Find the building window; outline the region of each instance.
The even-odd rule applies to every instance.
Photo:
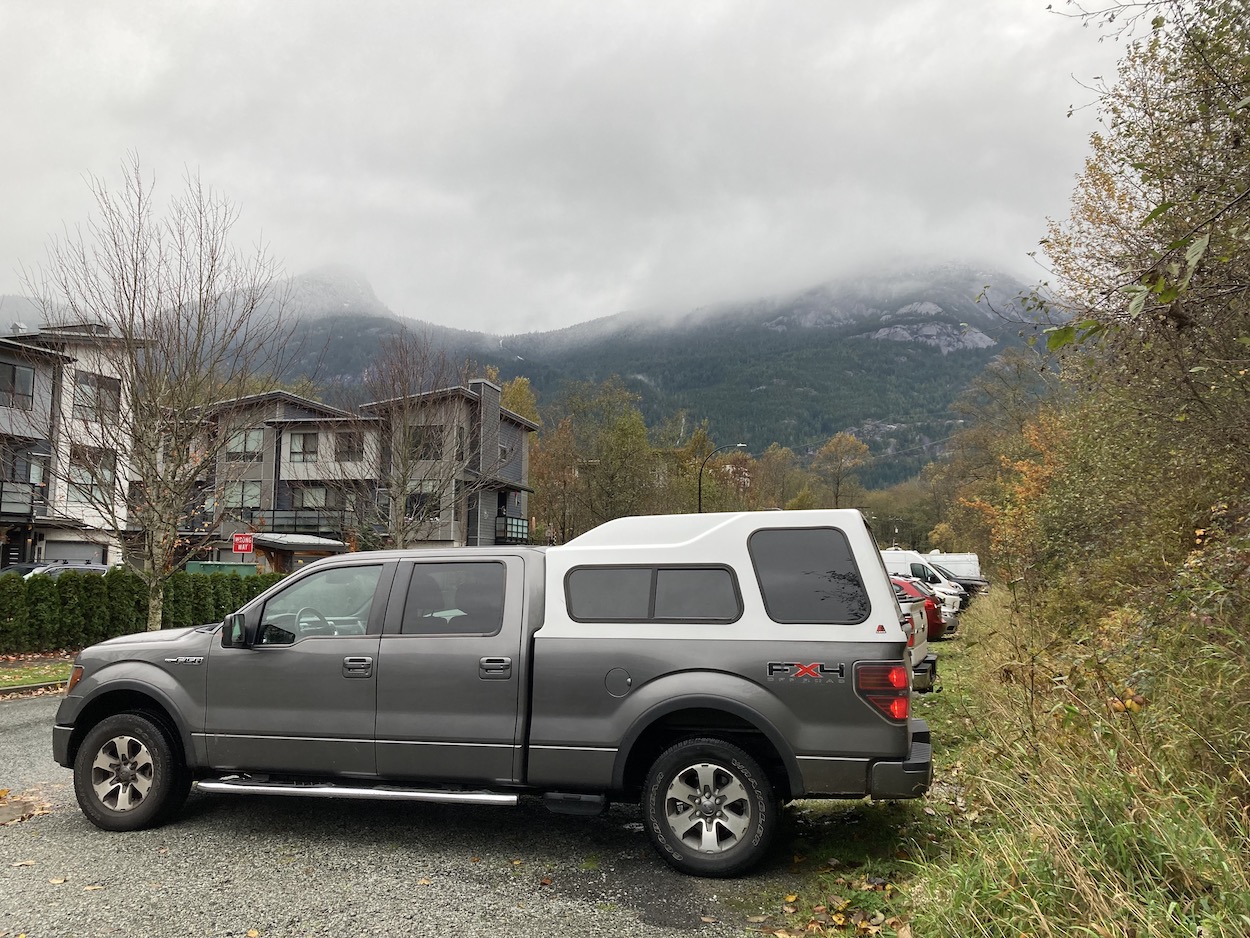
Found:
[[[411,459],[434,461],[442,459],[443,447],[444,427],[439,424],[409,426],[405,429],[406,439],[406,450]]]
[[[82,371],[75,371],[75,378],[73,408],[73,414],[75,418],[100,422],[118,417],[120,410],[121,383],[119,379]]]
[[[405,518],[410,521],[439,522],[441,503],[441,491],[442,487],[437,480],[419,480],[408,493],[405,500]]]
[[[227,509],[259,509],[261,501],[261,483],[257,481],[231,481],[225,483],[223,487],[222,499],[223,507]]]
[[[111,500],[115,484],[116,462],[115,454],[106,450],[77,445],[71,447],[66,495],[67,502],[105,506]]]
[[[323,486],[302,486],[293,489],[292,494],[293,508],[298,509],[322,509],[326,507],[327,501],[327,489]]]
[[[227,441],[226,452],[227,461],[237,462],[254,461],[260,459],[263,440],[263,428],[252,428],[233,431]]]
[[[350,431],[340,431],[335,434],[335,462],[362,462],[364,458],[364,444],[363,433],[357,429]]]
[[[290,458],[293,463],[317,463],[319,435],[317,432],[296,432],[291,434],[290,441]]]
[[[14,364],[0,362],[0,405],[25,410],[33,410],[34,368]]]

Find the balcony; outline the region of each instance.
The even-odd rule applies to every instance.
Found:
[[[41,515],[46,514],[46,504],[43,494],[43,486],[25,482],[0,481],[0,517],[8,521],[31,521],[37,514]]]
[[[531,543],[529,528],[527,518],[506,516],[498,516],[495,520],[495,545],[522,545]]]
[[[242,513],[250,516],[250,522],[253,530],[277,533],[292,533],[318,535],[339,535],[343,532],[347,519],[347,512],[340,509],[275,509],[271,510],[256,510]]]

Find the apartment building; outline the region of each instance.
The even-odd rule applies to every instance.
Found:
[[[205,411],[203,431],[213,439],[214,462],[204,474],[202,492],[179,526],[191,553],[208,560],[265,561],[333,550],[395,546],[461,546],[528,542],[529,442],[538,425],[501,407],[499,386],[478,378],[464,385],[365,405],[357,414],[281,390],[219,402]],[[113,563],[122,559],[122,547],[110,533],[114,518],[125,524],[126,487],[139,485],[126,461],[127,445],[103,446],[100,428],[127,424],[118,418],[125,401],[115,338],[103,324],[44,327],[0,340],[0,564],[69,558]],[[273,553],[236,555],[232,535],[244,532]],[[113,520],[98,509],[106,487],[112,492]]]
[[[18,333],[0,341],[0,528],[4,539],[0,554],[2,564],[66,559],[109,563],[121,561],[121,547],[109,533],[111,526],[99,510],[101,478],[123,479],[126,469],[115,447],[102,445],[101,429],[115,424],[122,404],[121,381],[116,365],[116,340],[103,325],[46,326],[35,333]],[[119,486],[114,486],[113,513],[124,518],[125,506]]]

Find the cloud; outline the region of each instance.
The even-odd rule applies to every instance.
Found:
[[[1021,0],[856,4],[766,0],[682,3],[551,0],[343,4],[335,2],[154,4],[136,0],[89,6],[54,0],[0,10],[0,79],[12,104],[0,166],[0,294],[20,289],[12,268],[40,261],[46,235],[86,217],[91,208],[83,173],[113,178],[124,152],[135,149],[168,195],[188,167],[241,204],[240,239],[264,237],[293,274],[328,261],[359,267],[393,310],[432,321],[504,332],[544,329],[640,306],[678,308],[818,282],[875,259],[910,254],[974,257],[1021,273],[1049,215],[1061,214],[1084,155],[1091,114],[1066,119],[1067,105],[1092,98],[1073,78],[1110,73],[1117,51],[1077,24]]]

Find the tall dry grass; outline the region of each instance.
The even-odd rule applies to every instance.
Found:
[[[1101,619],[1076,632],[1040,611],[1053,607],[1057,597],[1019,582],[974,605],[964,625],[965,665],[944,680],[965,682],[979,739],[964,753],[967,800],[977,806],[978,823],[953,829],[949,863],[930,864],[916,877],[913,933],[920,938],[947,936],[1096,936],[1100,938],[1246,938],[1250,929],[1250,537],[1234,533],[1207,543],[1152,596],[1134,606],[1109,603]]]

